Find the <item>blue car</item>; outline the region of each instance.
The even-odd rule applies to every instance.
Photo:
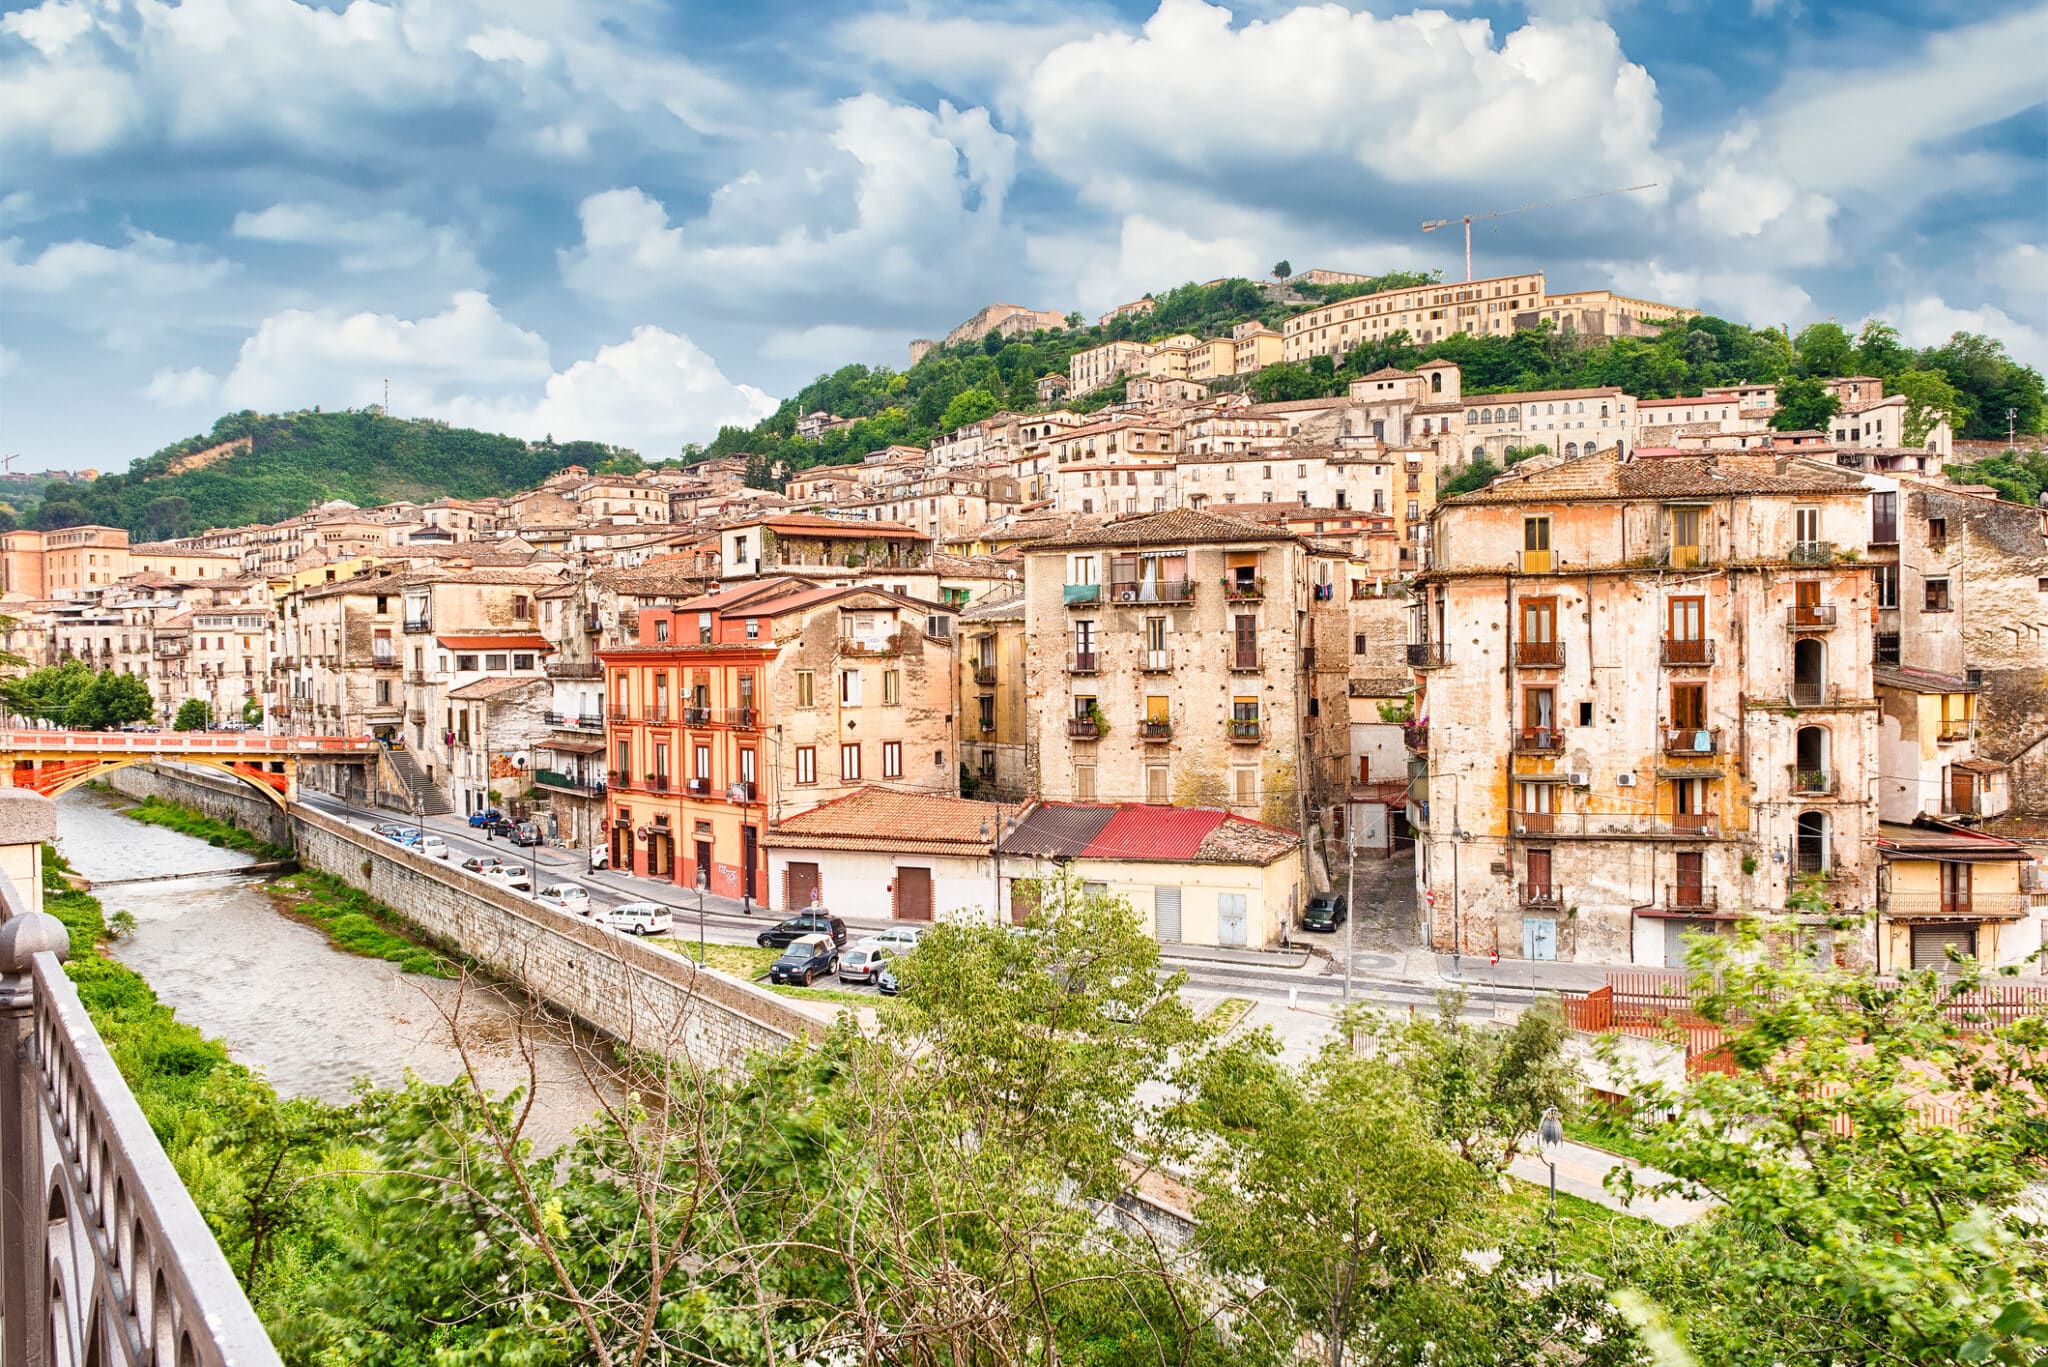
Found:
[[[494,825],[504,820],[503,814],[494,808],[471,814],[467,820],[470,827],[479,829]]]

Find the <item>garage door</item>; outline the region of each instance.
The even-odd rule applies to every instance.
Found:
[[[1946,969],[1952,967],[1947,956],[1948,949],[1952,947],[1963,957],[1975,957],[1976,936],[1974,927],[1917,926],[1912,928],[1911,951],[1913,969]]]
[[[1154,892],[1156,937],[1162,943],[1178,942],[1182,939],[1181,922],[1181,890],[1177,887],[1156,887]]]
[[[796,912],[808,907],[821,892],[819,865],[815,863],[802,863],[792,862],[786,866],[784,896],[784,907],[787,911]]]
[[[920,867],[899,867],[896,872],[896,892],[895,915],[898,920],[928,921],[932,919],[931,869]]]

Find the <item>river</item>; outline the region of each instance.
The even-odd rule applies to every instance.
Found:
[[[334,949],[321,931],[283,915],[257,876],[235,874],[251,857],[121,815],[119,798],[81,789],[58,802],[57,844],[76,871],[95,881],[216,870],[221,876],[113,885],[96,892],[109,915],[125,909],[136,927],[111,945],[113,956],[140,974],[181,1019],[224,1043],[239,1062],[263,1073],[281,1094],[344,1102],[358,1076],[381,1086],[397,1086],[408,1069],[433,1083],[453,1080],[464,1067],[448,1017],[456,1019],[480,1082],[495,1093],[527,1082],[526,1052],[531,1052],[539,1079],[531,1133],[540,1148],[554,1148],[594,1109],[574,1037],[484,986],[403,973],[395,964]]]

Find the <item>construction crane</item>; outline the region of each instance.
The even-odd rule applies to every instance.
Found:
[[[1473,279],[1472,268],[1471,227],[1475,219],[1489,219],[1507,216],[1541,208],[1602,198],[1617,194],[1630,193],[1657,187],[1657,181],[1629,187],[1624,187],[1560,200],[1540,201],[1509,209],[1486,212],[1423,222],[1422,231],[1427,232],[1462,222],[1464,229],[1465,279],[1468,283]]]

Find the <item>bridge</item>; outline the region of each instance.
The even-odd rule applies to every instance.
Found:
[[[167,761],[212,768],[247,783],[283,809],[296,799],[299,765],[323,761],[388,762],[378,741],[367,737],[290,736],[255,733],[177,732],[99,732],[31,729],[0,731],[0,787],[25,789],[53,799],[78,786],[131,764]]]
[[[63,968],[70,941],[63,923],[42,911],[41,846],[55,834],[54,804],[22,785],[0,793],[0,1363],[37,1367],[278,1367],[279,1359],[213,1236],[124,1080]]]

